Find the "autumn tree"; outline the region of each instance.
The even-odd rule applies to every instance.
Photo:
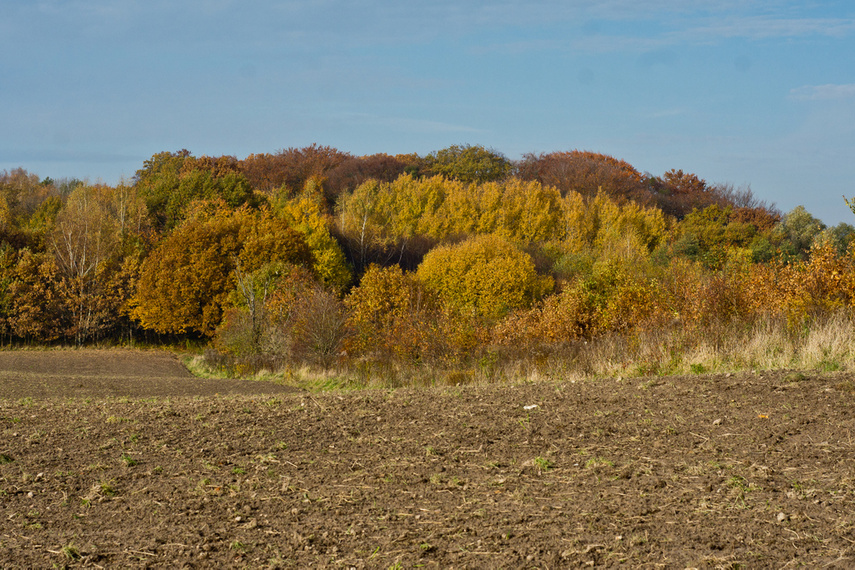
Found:
[[[526,154],[517,166],[517,175],[526,180],[536,180],[545,186],[551,186],[557,188],[563,196],[572,191],[587,197],[594,197],[601,191],[618,200],[633,199],[644,201],[646,197],[645,178],[633,166],[626,162],[607,155],[588,151],[575,150],[567,152],[557,152],[542,154]]]
[[[348,158],[327,172],[322,185],[324,196],[328,205],[334,205],[341,195],[352,191],[367,180],[375,180],[379,182],[392,182],[405,172],[406,163],[396,157],[384,154],[375,154],[373,155]]]
[[[63,279],[62,289],[70,311],[71,333],[78,345],[109,326],[118,316],[118,306],[123,300],[110,292],[110,283],[118,269],[120,258],[121,230],[112,208],[112,189],[108,187],[78,186],[70,195],[63,208],[57,216],[55,226],[49,240],[59,273]]]
[[[494,320],[515,309],[526,307],[552,289],[553,284],[551,278],[538,275],[531,257],[509,241],[495,235],[484,235],[471,238],[459,244],[439,246],[426,255],[417,272],[417,277],[429,289],[437,292],[442,299],[454,307],[472,312]]]
[[[15,300],[12,294],[12,285],[16,278],[16,267],[18,259],[18,251],[7,242],[0,243],[0,345],[7,338],[11,341]]]
[[[330,227],[334,224],[332,217],[326,213],[323,204],[324,199],[320,189],[312,185],[310,181],[305,190],[293,198],[286,198],[274,204],[274,212],[290,226],[298,230],[304,235],[313,257],[313,269],[323,284],[336,291],[343,292],[352,280],[352,273],[342,249],[330,232]]]
[[[248,180],[252,188],[269,196],[277,189],[284,187],[295,193],[299,192],[310,178],[315,177],[323,178],[333,169],[352,157],[349,153],[343,152],[331,147],[314,144],[306,147],[284,149],[274,153],[252,154],[242,161],[241,170]]]
[[[557,278],[566,279],[582,274],[590,273],[596,261],[615,260],[628,266],[643,267],[651,253],[664,242],[669,234],[670,220],[657,207],[643,206],[631,201],[618,202],[602,191],[591,200],[574,191],[564,197],[563,220],[564,228],[563,239],[551,248],[553,263],[552,269]]]
[[[59,279],[58,269],[53,255],[24,249],[20,253],[14,271],[14,278],[8,289],[9,294],[14,301],[9,321],[13,335],[25,341],[48,342],[61,338],[70,326],[66,319],[67,314],[62,297],[58,290]]]
[[[484,339],[485,335],[478,318],[443,306],[436,294],[430,291],[410,272],[406,272],[396,266],[386,268],[373,265],[368,268],[358,286],[351,290],[345,300],[348,311],[349,334],[346,339],[346,347],[349,354],[376,359],[394,359],[406,365],[426,364],[442,366],[452,364],[471,354]]]
[[[343,197],[339,205],[339,229],[357,267],[365,267],[371,263],[387,264],[392,262],[414,268],[435,244],[463,239],[472,235],[495,233],[521,245],[560,239],[564,232],[562,203],[558,191],[535,182],[509,178],[499,182],[465,183],[440,176],[416,178],[406,174],[389,183],[381,184],[373,180],[363,184],[353,193]]]
[[[386,265],[394,259],[400,259],[402,251],[399,247],[388,205],[390,201],[390,190],[388,185],[381,184],[374,180],[369,180],[360,185],[351,193],[343,197],[338,206],[337,219],[337,228],[349,257],[357,272],[362,273],[372,263]]]
[[[8,242],[19,248],[28,247],[41,248],[44,235],[50,224],[50,216],[39,215],[48,211],[55,213],[62,201],[58,191],[51,181],[42,184],[37,175],[27,172],[23,167],[0,173],[0,239]]]
[[[311,255],[302,235],[266,211],[254,213],[246,208],[230,211],[223,202],[200,206],[173,232],[162,241],[143,264],[136,294],[133,300],[133,315],[144,327],[162,333],[196,333],[211,335],[221,321],[224,307],[228,305],[229,296],[235,285],[233,273],[237,263],[241,264],[242,272],[251,273],[271,262],[281,261],[311,266]]]

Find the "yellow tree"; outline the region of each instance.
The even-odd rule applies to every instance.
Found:
[[[492,319],[498,318],[513,310],[526,307],[552,289],[553,283],[551,278],[538,275],[531,257],[510,242],[496,235],[475,236],[459,244],[439,246],[426,255],[417,272],[417,277],[429,289],[437,292],[441,298],[454,307]]]
[[[63,290],[71,315],[71,333],[78,344],[111,325],[118,316],[118,307],[123,300],[112,294],[110,284],[118,269],[120,258],[120,226],[111,210],[112,188],[81,185],[73,190],[56,218],[53,230],[48,241],[55,258],[59,273],[63,279]]]
[[[342,293],[352,280],[352,274],[341,248],[330,232],[331,218],[323,212],[323,195],[320,188],[308,184],[306,189],[299,195],[277,206],[276,213],[292,227],[303,233],[314,258],[313,267],[315,272],[324,284]]]

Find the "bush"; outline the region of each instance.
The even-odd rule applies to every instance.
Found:
[[[412,274],[403,272],[399,267],[382,268],[375,265],[369,268],[358,287],[344,300],[349,310],[349,321],[352,334],[347,340],[348,352],[353,356],[366,356],[375,360],[393,358],[407,364],[430,364],[445,365],[456,362],[473,352],[481,343],[484,337],[479,320],[442,306],[435,294],[427,290]]]
[[[417,277],[428,289],[436,292],[442,300],[454,308],[470,312],[488,319],[497,319],[514,310],[527,307],[553,288],[552,278],[538,275],[531,257],[511,243],[497,236],[488,235],[475,237],[456,245],[437,247],[426,255],[417,272]]]

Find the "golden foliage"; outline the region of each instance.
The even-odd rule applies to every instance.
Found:
[[[252,212],[245,208],[230,210],[220,204],[198,205],[196,211],[157,246],[155,250],[143,263],[136,293],[133,300],[132,316],[145,327],[161,333],[179,333],[196,332],[211,336],[221,321],[224,308],[235,285],[232,275],[236,263],[240,263],[246,272],[251,272],[271,262],[282,261],[311,266],[311,257],[302,235],[268,212]]]
[[[349,323],[352,334],[347,343],[347,352],[355,356],[364,355],[374,357],[393,356],[401,361],[413,364],[429,362],[443,364],[455,362],[476,348],[483,340],[483,332],[477,320],[447,308],[410,273],[405,273],[397,266],[386,268],[372,265],[365,273],[358,287],[354,288],[345,300],[349,313]]]
[[[332,236],[329,229],[332,222],[329,216],[323,213],[322,201],[323,197],[319,194],[303,193],[287,201],[277,210],[277,214],[283,218],[290,226],[303,233],[313,257],[313,269],[324,284],[341,293],[351,282],[352,274],[340,245]]]
[[[473,237],[459,244],[436,247],[426,255],[417,272],[418,279],[453,307],[492,319],[498,318],[516,309],[527,307],[552,289],[553,285],[552,278],[538,275],[530,256],[505,239],[495,235]]]

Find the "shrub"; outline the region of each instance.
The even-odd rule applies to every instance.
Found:
[[[437,247],[426,255],[417,272],[417,277],[428,289],[436,292],[442,300],[452,307],[491,319],[497,319],[514,310],[527,307],[553,288],[552,278],[538,275],[531,257],[511,243],[497,236],[488,235],[471,238],[459,244]]]
[[[355,356],[368,356],[374,358],[395,358],[402,362],[411,364],[430,363],[442,365],[457,361],[475,350],[483,340],[483,332],[477,319],[442,306],[435,294],[429,291],[410,273],[405,273],[398,267],[382,268],[375,265],[369,268],[358,287],[354,288],[345,300],[349,313],[349,321],[352,334],[347,340],[348,352]]]

